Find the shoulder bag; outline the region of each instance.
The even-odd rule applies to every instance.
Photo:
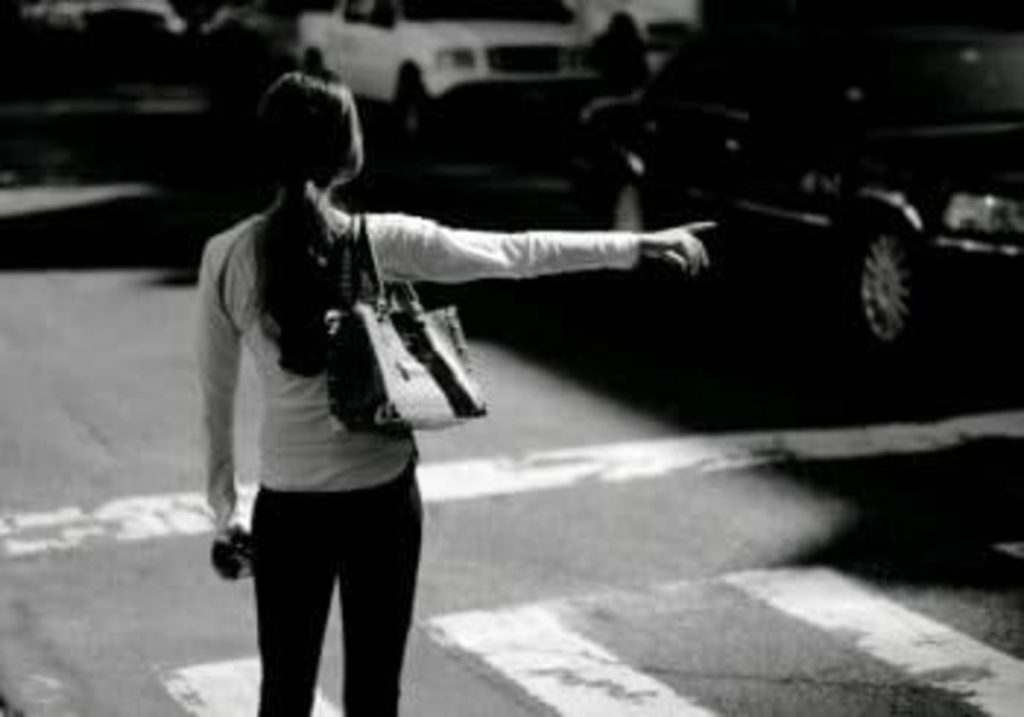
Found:
[[[334,242],[330,263],[338,281],[335,304],[326,314],[327,346],[327,376],[330,412],[346,429],[406,432],[415,429],[437,429],[452,426],[487,414],[481,392],[471,370],[466,342],[454,306],[425,312],[409,282],[382,282],[363,215],[353,219],[353,230]]]

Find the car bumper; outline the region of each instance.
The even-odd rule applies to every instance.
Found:
[[[1019,241],[1015,242],[1007,241],[994,241],[989,239],[972,237],[960,237],[939,235],[931,241],[932,247],[941,253],[953,255],[959,254],[972,256],[980,258],[984,257],[1014,259],[1024,260],[1024,237]]]

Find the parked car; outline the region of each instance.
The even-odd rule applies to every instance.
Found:
[[[644,90],[629,97],[597,100],[582,115],[584,143],[577,164],[580,190],[607,223],[621,228],[654,227],[693,218],[715,217],[723,228],[712,249],[721,272],[767,283],[767,300],[776,289],[797,286],[803,308],[826,312],[871,346],[887,352],[913,345],[974,294],[1001,284],[1019,302],[1019,270],[1024,267],[1024,68],[1024,34],[978,29],[806,27],[752,27],[702,34],[686,44]],[[979,307],[978,322],[1017,316],[1017,308],[994,303]]]
[[[186,62],[185,23],[166,2],[108,0],[102,4],[95,2],[85,17],[85,50],[105,77],[145,80],[183,76]]]
[[[185,29],[184,21],[179,17],[167,0],[27,0],[22,5],[21,15],[23,20],[30,25],[41,28],[81,32],[87,32],[91,25],[124,24],[127,30],[146,32],[158,32],[169,35],[180,35]]]
[[[82,80],[151,80],[182,74],[181,66],[186,60],[185,24],[167,0],[33,0],[22,5],[22,18],[27,46],[25,60],[35,75],[59,82]]]

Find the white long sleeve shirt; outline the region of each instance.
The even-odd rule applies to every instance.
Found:
[[[231,520],[235,504],[235,470],[233,446],[234,404],[242,345],[251,353],[262,388],[262,412],[259,436],[259,483],[269,488],[290,491],[342,491],[375,486],[400,473],[415,450],[411,437],[340,430],[329,414],[325,373],[308,378],[281,370],[277,345],[264,329],[258,314],[255,242],[266,216],[254,215],[211,239],[204,250],[199,276],[197,318],[197,347],[202,404],[208,499],[221,528]],[[426,219],[398,214],[367,215],[367,229],[383,278],[413,281],[458,282],[487,278],[526,278],[548,274],[596,269],[626,269],[635,265],[639,257],[639,237],[626,232],[547,232],[500,233],[452,229]]]

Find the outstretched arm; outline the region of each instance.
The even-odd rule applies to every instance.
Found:
[[[708,223],[688,225],[658,232],[640,233],[612,231],[538,231],[504,233],[448,228],[429,220],[401,215],[376,215],[369,217],[368,226],[381,269],[387,278],[417,281],[456,282],[490,278],[528,278],[550,274],[601,269],[632,269],[642,256],[679,264],[690,273],[695,273],[707,266],[707,255],[696,233],[710,227]]]

